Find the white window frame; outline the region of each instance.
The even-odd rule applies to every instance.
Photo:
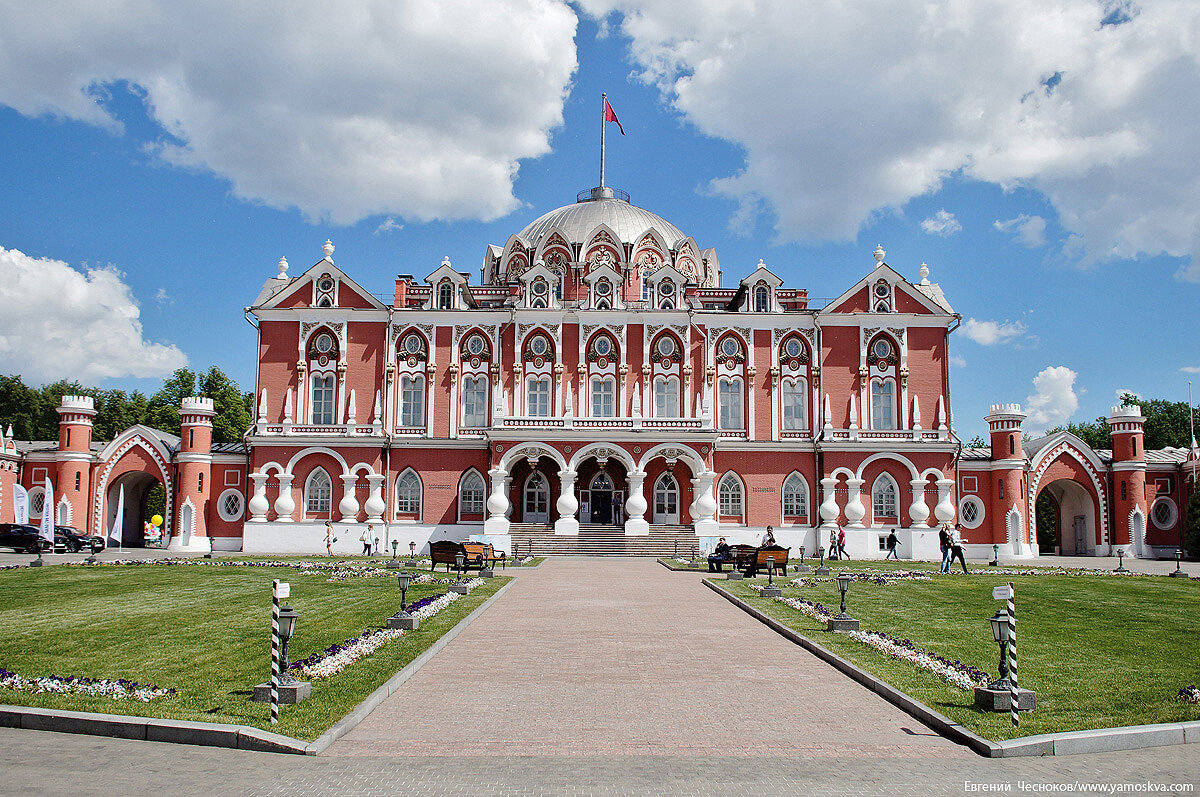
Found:
[[[798,431],[807,428],[807,386],[804,380],[792,378],[783,380],[781,388],[780,401],[780,418],[783,430],[790,431]]]
[[[744,397],[741,377],[721,377],[718,381],[718,429],[739,431],[745,429],[744,416]]]
[[[718,517],[739,517],[744,524],[745,516],[745,493],[744,486],[738,476],[732,471],[724,475],[718,484]]]
[[[332,516],[333,500],[333,485],[331,476],[323,467],[319,466],[311,471],[306,478],[304,489],[304,504],[306,517],[319,516]],[[323,475],[325,484],[324,494],[316,492],[322,485],[313,483]]]
[[[336,394],[336,376],[331,373],[318,373],[310,376],[310,424],[315,425],[332,425],[336,423],[336,411],[337,407]]]
[[[488,412],[488,377],[482,374],[464,377],[460,400],[462,407],[462,419],[461,423],[463,428],[479,428],[487,426]]]
[[[244,515],[246,502],[241,490],[235,489],[227,489],[220,494],[217,503],[217,511],[220,518],[227,522],[235,522],[241,519]],[[231,513],[226,510],[226,501],[231,497],[236,497],[239,501],[238,509],[236,513]]]
[[[437,309],[454,309],[454,289],[453,282],[447,278],[439,282],[437,294]]]
[[[589,403],[589,416],[596,418],[616,418],[617,399],[616,380],[614,376],[593,376],[590,382]]]
[[[538,376],[534,375],[527,378],[526,415],[530,417],[549,417],[551,413],[552,395],[551,380],[549,376]]]
[[[678,481],[671,472],[667,471],[659,475],[653,484],[652,497],[653,501],[652,510],[652,519],[661,516],[673,516],[678,523],[679,513],[679,507],[680,489]],[[668,496],[673,496],[674,512],[665,510],[667,504],[666,500]],[[660,496],[664,499],[661,503]],[[660,512],[660,506],[664,508]]]
[[[44,487],[32,487],[28,489],[28,515],[30,519],[42,517],[44,510],[45,492]],[[42,504],[41,508],[36,508],[39,500]]]
[[[802,518],[807,522],[809,515],[809,492],[807,482],[799,472],[794,471],[785,478],[782,487],[782,516],[786,518],[791,517]],[[797,508],[801,511],[789,512],[789,508]],[[798,490],[793,489],[798,484]]]
[[[477,515],[482,516],[486,514],[487,487],[486,481],[478,470],[472,468],[465,472],[460,479],[458,494],[458,507],[459,519],[461,523],[464,515]],[[468,494],[468,480],[477,480],[478,487],[477,496]],[[472,493],[476,490],[471,487]]]
[[[971,495],[966,495],[959,500],[958,509],[958,518],[959,522],[964,528],[971,529],[977,528],[983,524],[985,518],[986,510],[984,503],[977,496]],[[972,521],[968,521],[965,516],[964,509],[969,504],[974,505],[976,512],[976,518]]]
[[[897,394],[895,381],[889,378],[874,378],[870,384],[871,426],[872,430],[894,430],[898,429],[897,420]],[[884,401],[883,390],[884,386],[888,388],[888,400]],[[884,413],[886,409],[886,417]]]
[[[680,418],[680,390],[678,377],[672,376],[660,376],[655,378],[653,387],[654,399],[654,416],[660,418]]]
[[[1179,514],[1177,505],[1170,497],[1164,496],[1159,496],[1151,505],[1149,514],[1151,521],[1155,527],[1161,530],[1173,529],[1178,522]],[[1165,524],[1159,523],[1157,515],[1157,510],[1159,506],[1167,506],[1171,513],[1169,522]]]
[[[397,477],[394,490],[395,496],[395,515],[416,515],[417,520],[421,520],[421,512],[423,501],[423,485],[419,475],[413,468],[408,468]]]
[[[753,294],[753,307],[755,312],[770,312],[771,308],[770,294],[770,290],[765,283],[760,283],[756,285]]]
[[[884,473],[879,475],[872,484],[871,495],[872,515],[873,519],[886,518],[894,518],[899,522],[899,489],[894,479],[888,474]],[[886,487],[891,487],[891,512],[887,511],[887,496]]]
[[[400,427],[425,427],[425,377],[420,374],[402,374],[400,381]]]

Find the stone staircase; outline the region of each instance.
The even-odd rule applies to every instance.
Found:
[[[553,527],[548,525],[513,523],[509,528],[515,551],[522,556],[531,551],[534,556],[556,555],[670,557],[677,549],[680,555],[691,552],[700,543],[692,527],[683,525],[651,525],[649,536],[625,536],[623,527],[609,525],[581,524],[578,536],[555,535]]]

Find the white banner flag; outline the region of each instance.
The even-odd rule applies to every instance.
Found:
[[[28,524],[29,520],[29,504],[28,491],[20,485],[14,483],[13,488],[13,499],[15,522],[19,524]]]
[[[48,541],[52,551],[55,538],[55,507],[53,490],[53,486],[49,478],[46,478],[42,516],[40,527],[40,533],[41,537]]]
[[[124,490],[122,485],[119,496],[116,514],[109,535],[110,544],[115,541],[119,548],[123,542],[123,512]]]

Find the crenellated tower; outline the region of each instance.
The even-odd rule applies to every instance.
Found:
[[[1146,419],[1138,405],[1113,406],[1107,419],[1112,439],[1113,513],[1113,546],[1125,548],[1127,555],[1146,556],[1145,537],[1148,508],[1144,451],[1143,429]]]
[[[1024,491],[1026,461],[1023,449],[1022,424],[1026,417],[1019,403],[991,405],[986,420],[989,424],[992,457],[991,470],[993,504],[1003,511],[992,513],[993,540],[997,543],[1008,543],[1012,555],[1030,555],[1037,549],[1029,543],[1029,521]]]
[[[180,406],[181,428],[180,451],[176,458],[178,465],[177,538],[172,540],[171,548],[208,550],[206,518],[212,490],[211,479],[212,416],[216,415],[212,398],[184,397]]]
[[[90,484],[91,447],[93,418],[96,414],[93,397],[88,396],[64,395],[57,410],[60,416],[59,444],[56,455],[55,498],[58,525],[71,525],[86,533],[90,526],[88,515]],[[65,513],[61,508],[64,501],[69,508]]]

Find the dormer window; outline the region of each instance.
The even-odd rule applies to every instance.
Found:
[[[764,284],[760,284],[755,288],[754,295],[754,312],[770,312],[770,292],[768,287]]]
[[[333,291],[334,285],[334,281],[330,275],[323,275],[319,280],[317,286],[319,291],[325,293],[329,293]]]
[[[673,281],[669,280],[664,280],[658,284],[659,304],[660,309],[674,309],[675,305],[674,299],[675,297],[675,285]]]
[[[882,313],[887,313],[892,312],[891,293],[891,286],[886,281],[880,280],[875,285],[873,290],[875,303],[874,306],[875,312]]]
[[[326,273],[321,275],[316,281],[315,285],[316,291],[316,306],[322,308],[328,308],[333,306],[334,302],[334,292],[336,287],[336,283],[331,274]]]
[[[437,305],[438,309],[453,309],[454,299],[454,294],[453,285],[450,280],[446,279],[440,282],[438,288],[438,298]]]
[[[595,282],[594,291],[596,296],[595,307],[598,309],[607,309],[611,308],[612,302],[612,284],[606,279],[602,279]]]

